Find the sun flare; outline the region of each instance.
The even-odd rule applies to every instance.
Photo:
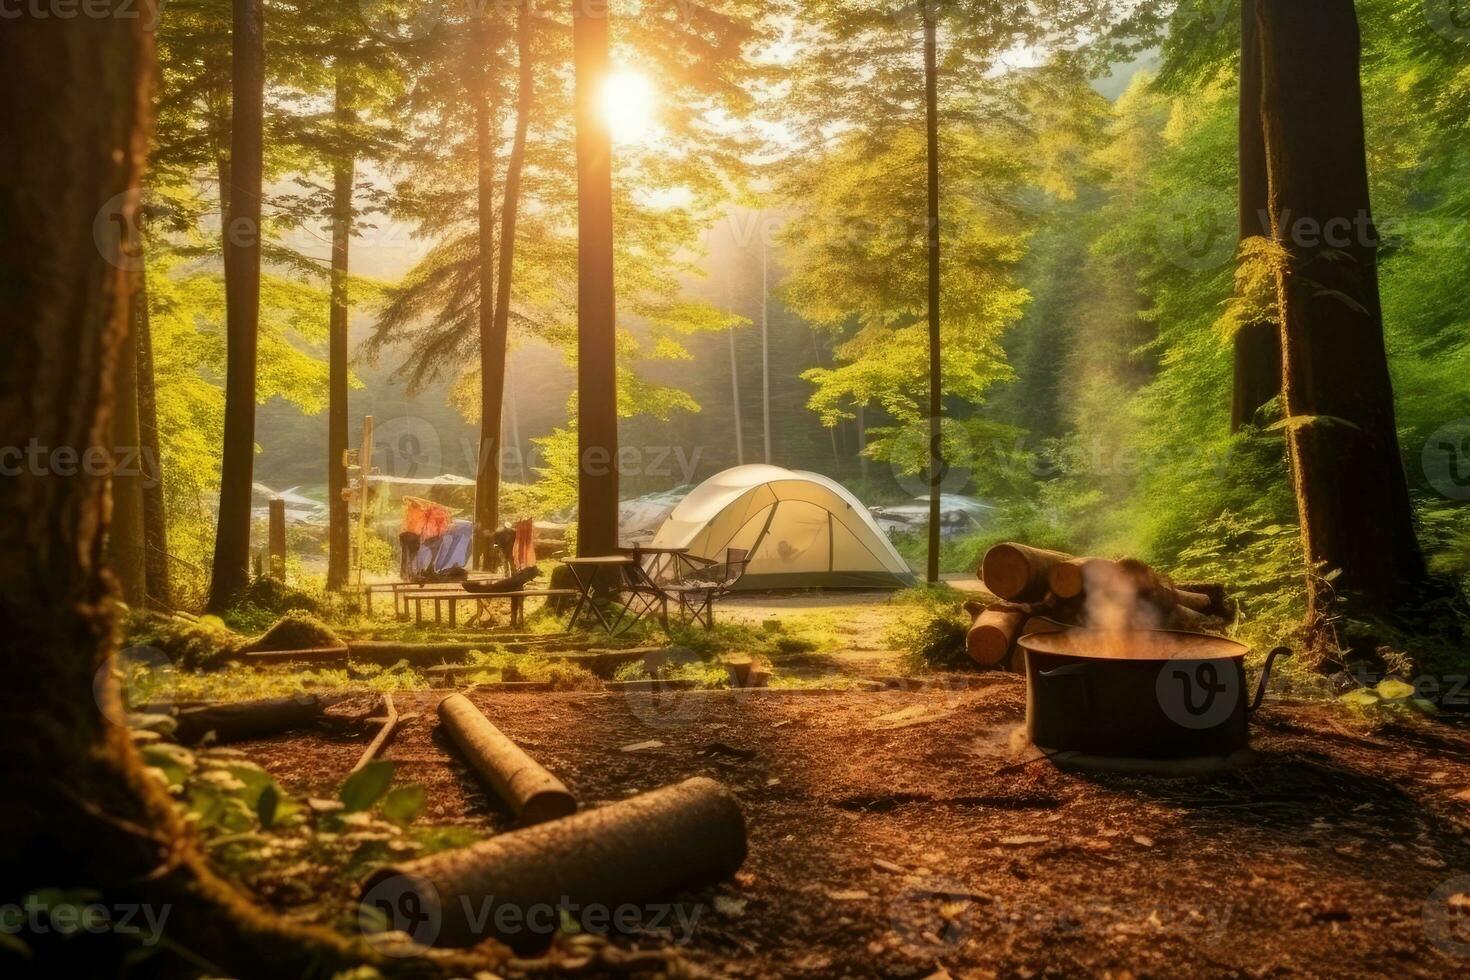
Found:
[[[619,69],[608,76],[603,84],[601,103],[602,113],[615,143],[626,144],[648,142],[657,135],[656,103],[657,95],[651,82],[644,74],[628,69]]]

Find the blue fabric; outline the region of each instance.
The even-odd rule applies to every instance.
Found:
[[[454,520],[442,536],[420,543],[420,547],[409,563],[409,575],[415,577],[430,572],[442,575],[453,569],[466,567],[469,561],[473,534],[473,523],[466,520]]]

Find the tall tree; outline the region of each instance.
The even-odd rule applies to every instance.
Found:
[[[494,337],[500,346],[500,397],[495,398],[495,430],[501,430],[501,410],[506,402],[509,387],[510,425],[518,475],[522,479],[520,456],[520,425],[514,404],[514,391],[507,383],[510,379],[506,372],[506,348],[510,341],[510,287],[516,266],[516,217],[520,215],[520,179],[526,164],[526,136],[531,128],[531,111],[537,101],[534,47],[535,16],[531,8],[531,0],[522,0],[516,8],[516,125],[510,146],[510,155],[506,162],[506,187],[500,209],[500,246],[495,281]],[[490,527],[500,524],[500,463],[505,457],[503,439],[497,438],[487,497],[491,504]]]
[[[484,567],[496,559],[492,541],[498,507],[499,439],[506,350],[506,339],[496,334],[493,299],[495,292],[495,180],[497,167],[499,86],[492,81],[489,55],[493,28],[488,17],[482,16],[473,23],[472,34],[475,40],[468,53],[474,111],[476,143],[479,293],[480,433],[477,461],[474,551],[476,567]]]
[[[249,567],[254,451],[257,350],[260,303],[261,203],[263,173],[264,30],[262,0],[233,0],[229,180],[224,236],[228,350],[219,509],[208,608],[214,611],[224,609],[249,582]]]
[[[115,404],[112,428],[112,446],[114,469],[110,480],[111,524],[108,541],[110,566],[117,578],[124,601],[140,608],[147,598],[142,484],[144,475],[138,465],[140,440],[138,379],[136,341],[137,321],[141,319],[137,298],[128,303],[129,316],[132,321],[117,358],[114,379]]]
[[[935,0],[924,0],[924,70],[926,122],[926,223],[928,351],[928,462],[929,508],[926,574],[928,583],[935,584],[939,579],[940,519],[940,500],[942,473],[942,418],[943,406],[941,349],[940,214],[940,161],[938,112],[937,13]]]
[[[1283,365],[1282,393],[1304,551],[1309,565],[1309,612],[1317,618],[1327,614],[1334,590],[1355,599],[1354,608],[1383,612],[1425,578],[1425,565],[1416,536],[1396,427],[1393,393],[1387,362],[1377,275],[1377,235],[1370,205],[1359,66],[1360,38],[1353,0],[1294,0],[1290,3],[1260,3],[1257,8],[1262,57],[1261,102],[1273,237],[1280,251],[1277,292]],[[1330,585],[1321,572],[1341,573]]]
[[[0,657],[8,681],[0,695],[0,735],[9,747],[8,769],[29,788],[26,799],[0,809],[0,862],[18,893],[59,881],[87,882],[109,906],[143,903],[171,909],[155,970],[193,972],[201,959],[238,976],[345,968],[354,961],[345,940],[270,920],[210,871],[161,784],[146,774],[125,725],[114,723],[122,709],[112,658],[117,618],[103,572],[107,481],[86,470],[70,477],[25,472],[0,482],[0,500],[11,519],[0,530],[0,613],[9,633]],[[114,16],[69,19],[22,17],[0,34],[0,86],[30,97],[0,102],[0,214],[0,300],[17,345],[1,367],[7,397],[0,401],[0,438],[10,446],[30,440],[89,454],[104,452],[113,405],[111,376],[127,330],[129,286],[126,272],[106,262],[87,232],[103,202],[138,188],[148,114],[147,79],[152,62],[151,12],[118,3]],[[38,944],[26,969],[38,975],[112,975],[129,970],[137,949],[77,934],[75,943]],[[82,87],[61,65],[86,66],[92,83]]]
[[[144,559],[148,598],[153,604],[166,608],[171,607],[173,600],[169,562],[167,522],[161,440],[159,430],[158,396],[153,345],[153,336],[148,301],[146,268],[139,268],[137,283],[138,294],[132,302],[136,335],[139,441],[139,456],[142,469],[142,508]]]
[[[1256,10],[1257,0],[1241,0],[1241,37],[1239,83],[1238,188],[1239,239],[1243,244],[1253,239],[1267,239],[1271,236],[1264,136],[1261,119],[1261,52]],[[1252,317],[1239,325],[1233,338],[1233,381],[1231,431],[1236,431],[1253,420],[1257,411],[1280,393],[1280,338],[1278,325],[1269,317]]]
[[[603,111],[602,90],[609,73],[609,16],[605,7],[592,12],[582,0],[572,0],[575,87],[575,112],[578,206],[578,290],[577,301],[578,345],[577,433],[578,437],[578,554],[586,556],[613,554],[617,548],[619,507],[616,324],[613,247],[612,145],[609,125]]]
[[[353,228],[355,159],[347,143],[355,114],[352,97],[350,67],[339,61],[334,71],[334,113],[338,143],[333,169],[329,341],[329,389],[327,459],[328,483],[328,551],[327,588],[340,589],[348,583],[349,571],[350,535],[345,456],[348,447],[349,405],[348,349],[350,320],[349,293],[349,251]]]

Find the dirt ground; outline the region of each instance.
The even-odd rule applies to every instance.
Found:
[[[1449,726],[1357,733],[1328,708],[1267,703],[1253,730],[1259,763],[1243,771],[1201,778],[1066,774],[1015,749],[1025,709],[1021,680],[997,673],[980,689],[891,692],[677,692],[657,695],[470,693],[487,715],[593,806],[700,774],[720,779],[739,796],[748,823],[749,856],[737,880],[673,898],[697,918],[684,953],[713,974],[743,977],[1326,976],[1465,976],[1470,956],[1470,734]],[[427,787],[430,820],[505,830],[510,823],[435,733],[433,708],[443,691],[398,696],[399,711],[414,714],[387,751],[402,776]],[[326,793],[338,784],[362,750],[362,740],[302,735],[240,745],[295,792]],[[657,932],[616,937],[620,946],[647,946],[674,936]]]

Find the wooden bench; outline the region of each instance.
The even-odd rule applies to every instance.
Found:
[[[423,583],[414,581],[396,580],[395,581],[366,583],[360,587],[360,593],[363,597],[367,614],[372,615],[372,603],[374,593],[390,593],[393,599],[395,619],[407,620],[409,613],[408,602],[403,599],[404,595],[417,592],[432,593],[441,593],[458,589],[461,583],[456,581],[432,583]],[[490,573],[471,573],[467,581],[495,582],[497,576]]]
[[[406,619],[408,605],[413,604],[415,625],[424,625],[424,602],[433,602],[433,619],[436,624],[444,624],[444,606],[448,607],[448,626],[457,626],[457,608],[460,603],[475,603],[476,613],[464,624],[468,626],[477,625],[487,610],[488,603],[500,600],[510,601],[511,626],[523,626],[525,600],[529,598],[541,598],[572,597],[578,594],[576,590],[564,589],[521,590],[509,592],[478,593],[439,587],[425,587],[415,590],[395,591],[395,604],[401,594]]]

